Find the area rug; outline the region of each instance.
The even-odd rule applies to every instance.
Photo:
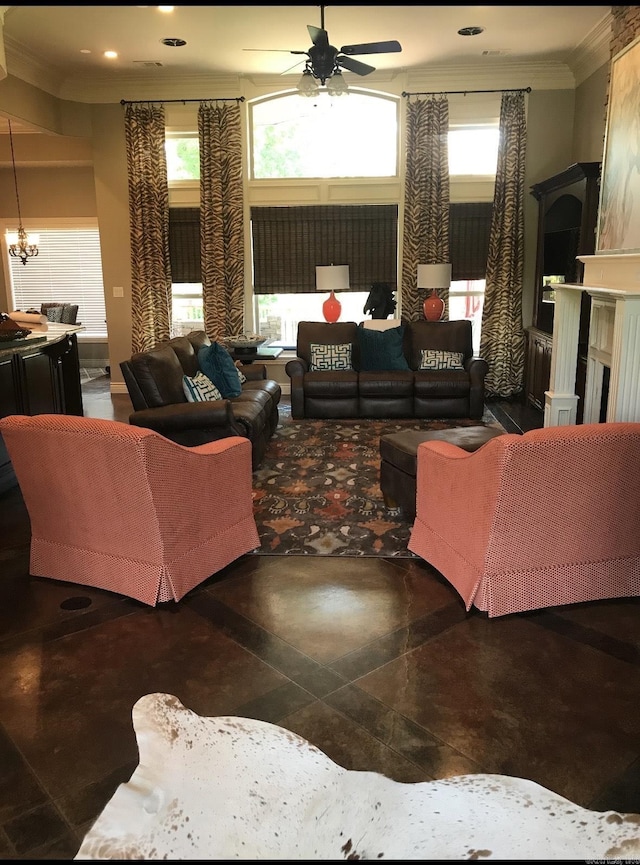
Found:
[[[412,523],[398,510],[385,507],[379,485],[380,456],[379,440],[382,435],[408,429],[437,430],[460,426],[479,425],[477,420],[456,419],[451,421],[395,420],[293,420],[287,407],[282,407],[280,423],[269,445],[261,466],[254,472],[253,489],[254,511],[261,543],[253,555],[315,555],[357,557],[367,556],[416,558],[407,548]],[[493,415],[487,410],[481,423],[502,428]]]

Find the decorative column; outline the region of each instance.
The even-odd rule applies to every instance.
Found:
[[[545,393],[544,427],[576,424],[578,397],[575,392],[582,285],[554,285],[556,298],[555,302],[550,379],[550,388]]]
[[[610,381],[606,420],[610,422],[617,421],[636,422],[640,421],[640,297],[637,295],[617,298],[613,337]]]
[[[587,291],[592,298],[588,343],[587,371],[583,423],[600,422],[602,405],[606,422],[640,422],[640,253],[613,253],[577,257],[585,266],[583,284],[556,285],[550,388],[545,395],[544,427],[576,423],[577,397],[575,391],[581,291]],[[604,407],[604,368],[609,370],[609,384]]]

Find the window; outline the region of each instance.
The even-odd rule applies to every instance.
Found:
[[[10,291],[14,309],[26,310],[30,308],[40,309],[43,302],[66,302],[79,305],[77,319],[85,329],[77,335],[79,339],[90,337],[107,338],[105,302],[98,226],[72,227],[50,227],[34,224],[28,226],[27,230],[39,233],[40,237],[38,256],[31,259],[24,265],[6,251],[10,278]]]
[[[172,336],[185,335],[191,331],[204,329],[202,290],[202,283],[180,283],[172,282]]]
[[[449,295],[449,320],[456,320],[469,319],[472,324],[472,337],[474,353],[479,356],[480,348],[480,336],[485,286],[485,278],[476,280],[452,280]]]
[[[167,132],[165,139],[165,149],[167,165],[167,177],[169,182],[182,181],[198,181],[200,176],[199,137],[197,132],[185,132],[175,133]]]
[[[347,96],[333,97],[323,91],[313,98],[292,94],[280,95],[250,105],[252,168],[252,179],[283,178],[378,177],[395,177],[398,172],[398,102],[396,98],[350,91]]]
[[[450,128],[448,135],[448,149],[449,171],[450,175],[472,175],[495,176],[496,171],[499,139],[499,130],[497,126],[467,126],[456,128]]]
[[[372,282],[387,282],[395,292],[397,281],[397,263],[398,209],[396,205],[310,205],[289,207],[252,207],[251,212],[254,298],[257,328],[261,334],[288,348],[295,347],[298,321],[303,320],[322,320],[322,303],[328,295],[316,291],[315,265],[348,264],[351,291],[339,292],[342,306],[341,320],[361,320]]]

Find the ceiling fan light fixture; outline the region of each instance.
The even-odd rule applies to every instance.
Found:
[[[348,94],[348,87],[340,71],[336,71],[328,80],[326,86],[328,93],[333,96],[338,96],[344,94]]]
[[[309,69],[305,69],[297,85],[297,89],[300,95],[310,97],[317,95],[319,91],[319,84]]]

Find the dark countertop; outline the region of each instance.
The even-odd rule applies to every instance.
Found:
[[[34,327],[31,334],[20,341],[19,345],[13,345],[10,347],[3,347],[3,343],[0,341],[0,359],[15,354],[27,354],[33,351],[37,351],[54,344],[65,338],[67,334],[74,333],[84,330],[84,327],[72,325],[49,323],[46,331]]]

